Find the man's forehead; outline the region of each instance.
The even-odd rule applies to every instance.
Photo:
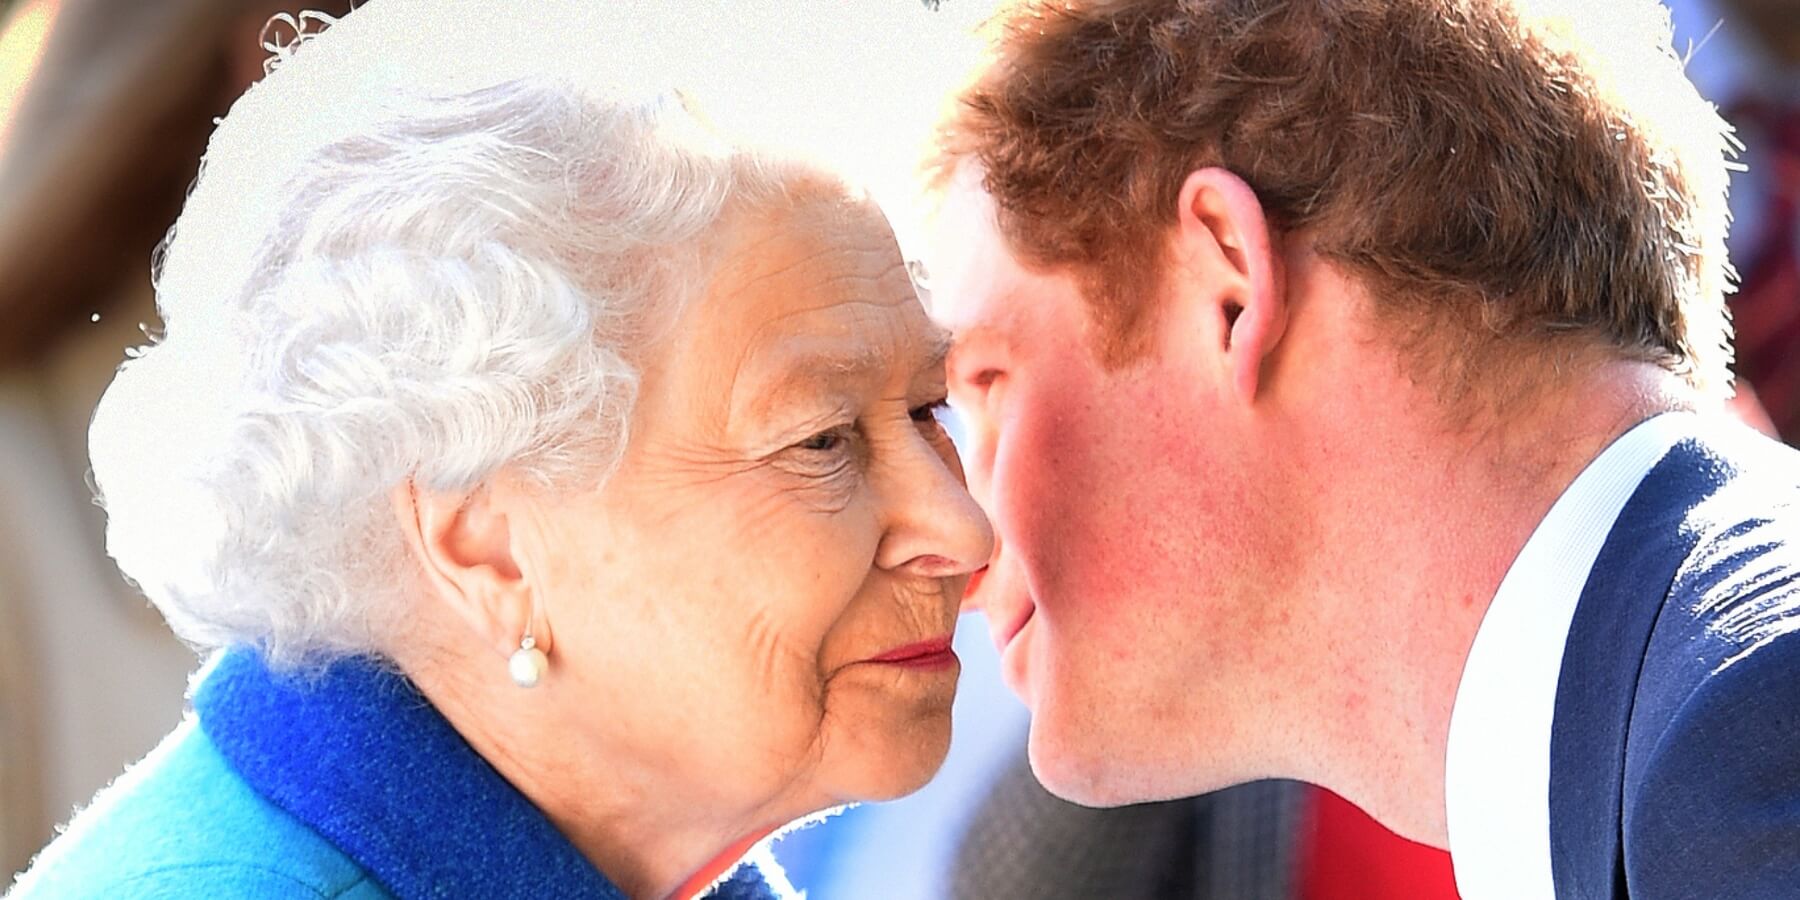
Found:
[[[958,343],[991,336],[1004,330],[1013,317],[1016,295],[1026,276],[999,232],[993,200],[983,189],[978,176],[970,174],[971,167],[965,166],[948,186],[933,224],[931,255],[923,261],[921,296],[934,319],[952,332]]]
[[[973,238],[998,235],[997,210],[994,200],[984,187],[979,167],[965,163],[945,185],[936,199],[929,221],[933,238],[931,242],[936,263],[967,255]]]

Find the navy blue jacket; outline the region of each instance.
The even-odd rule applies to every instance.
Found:
[[[1764,900],[1800,898],[1800,453],[1752,434],[1735,432],[1683,440],[1648,474],[1623,510],[1599,555],[1575,611],[1558,683],[1552,735],[1549,803],[1552,865],[1558,900]]]

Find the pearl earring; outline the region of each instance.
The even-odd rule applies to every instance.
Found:
[[[523,688],[530,688],[536,686],[547,672],[548,662],[546,655],[542,650],[537,649],[534,637],[530,634],[528,625],[526,634],[522,638],[519,649],[509,657],[508,666],[509,673],[514,683]]]

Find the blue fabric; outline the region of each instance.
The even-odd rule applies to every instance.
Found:
[[[199,723],[188,720],[162,746],[101,795],[39,859],[18,884],[16,897],[304,898],[585,898],[623,900],[623,894],[570,844],[542,813],[480,757],[406,679],[365,661],[343,661],[310,678],[271,674],[254,651],[236,650],[220,655],[192,698]],[[743,865],[708,895],[719,900],[763,900],[776,896],[755,865]]]
[[[623,900],[623,894],[583,857],[535,806],[480,757],[407,680],[366,661],[343,661],[316,678],[283,678],[270,672],[255,653],[241,650],[225,654],[196,692],[193,702],[203,727],[251,787],[331,841],[399,898],[538,898],[546,896]],[[745,866],[712,893],[720,900],[753,900],[773,896],[753,867]]]
[[[8,896],[20,900],[87,898],[141,898],[145,900],[219,900],[223,898],[340,898],[344,900],[383,900],[390,897],[364,871],[315,832],[253,792],[190,718],[143,760],[103,791],[36,860]]]
[[[1656,900],[1697,897],[1750,900],[1800,897],[1800,453],[1747,432],[1684,439],[1644,478],[1603,546],[1575,611],[1559,681],[1552,738],[1550,792],[1552,863],[1558,900]]]
[[[550,884],[565,896],[623,900],[623,895],[574,848],[537,809],[476,754],[408,682],[364,661],[346,661],[305,680],[275,676],[252,651],[227,652],[196,691],[193,702],[203,728],[241,775],[259,793],[331,841],[399,898],[460,897],[523,898],[541,896]]]

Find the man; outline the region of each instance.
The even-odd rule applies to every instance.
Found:
[[[1496,0],[1080,0],[1019,5],[997,20],[991,64],[964,92],[942,129],[934,181],[941,193],[930,277],[933,311],[957,333],[950,389],[970,422],[971,483],[997,525],[997,554],[971,593],[1003,649],[1003,674],[1033,710],[1029,750],[1036,775],[1057,795],[1094,806],[1190,795],[1261,777],[1297,777],[1335,790],[1402,835],[1450,849],[1464,898],[1791,898],[1800,882],[1800,456],[1716,415],[1727,386],[1722,121],[1684,79],[1661,8],[1646,0],[1524,5]]]

